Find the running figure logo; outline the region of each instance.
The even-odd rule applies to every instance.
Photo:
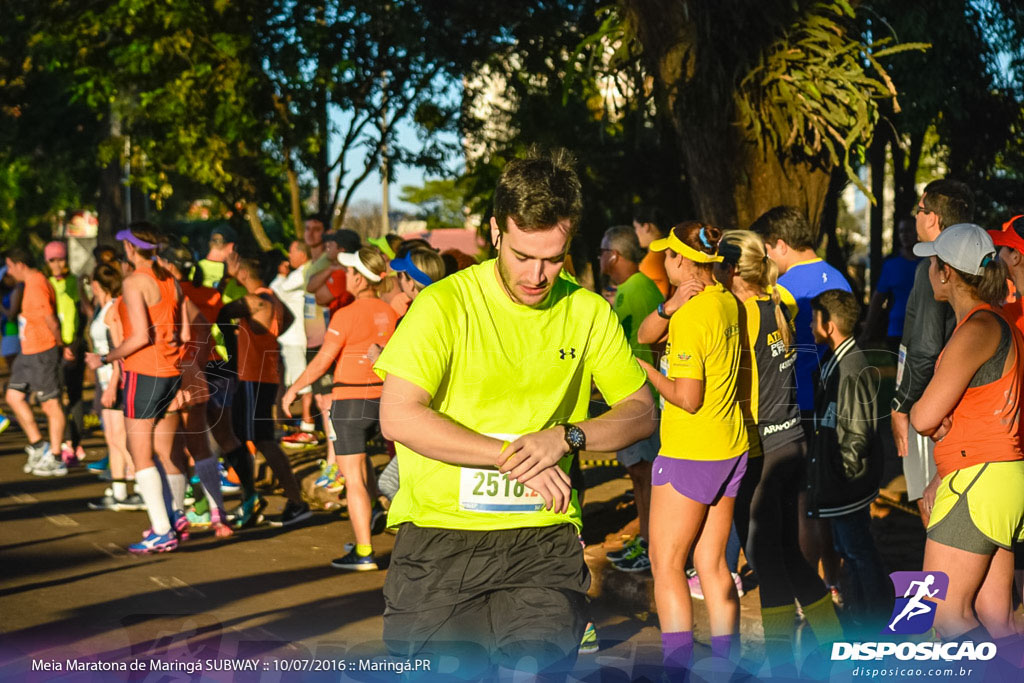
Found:
[[[935,614],[935,599],[944,599],[947,593],[949,580],[947,575],[941,571],[927,572],[904,571],[891,573],[890,578],[894,586],[896,599],[890,622],[882,632],[889,634],[917,634],[924,633],[932,628]]]

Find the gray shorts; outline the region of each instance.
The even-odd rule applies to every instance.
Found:
[[[660,433],[660,425],[654,431],[651,436],[617,452],[617,458],[622,466],[627,468],[642,462],[653,463],[657,457],[661,446]]]
[[[902,464],[906,482],[908,501],[914,501],[920,499],[923,495],[924,490],[937,473],[934,457],[934,443],[931,438],[918,434],[911,425],[908,430],[908,454],[903,460]]]
[[[61,351],[57,346],[45,351],[34,354],[19,354],[15,359],[12,366],[8,384],[8,388],[22,393],[26,395],[34,395],[40,403],[60,397],[62,390]]]

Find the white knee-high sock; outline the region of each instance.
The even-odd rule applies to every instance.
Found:
[[[183,474],[168,474],[167,478],[171,494],[172,509],[175,511],[182,511],[184,508],[184,501],[187,485],[187,477]]]
[[[155,466],[136,471],[136,488],[146,505],[148,515],[154,532],[161,535],[170,532],[170,521],[168,517],[163,494],[163,483],[159,472]]]

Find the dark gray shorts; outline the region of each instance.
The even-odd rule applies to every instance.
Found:
[[[49,400],[60,397],[62,389],[61,352],[57,346],[48,350],[34,354],[19,354],[14,360],[8,384],[8,388],[22,393],[26,395],[34,395],[40,403]]]
[[[374,436],[379,424],[379,399],[348,399],[344,400],[333,400],[330,417],[334,433],[333,443],[336,455],[351,455],[365,453],[367,441]]]
[[[385,608],[383,636],[390,653],[397,657],[437,658],[444,655],[457,657],[459,677],[467,679],[486,677],[492,667],[501,666],[522,671],[553,673],[572,669],[587,621],[586,598],[590,576],[575,527],[569,524],[493,531],[470,531],[419,527],[407,522],[399,529],[384,588]]]

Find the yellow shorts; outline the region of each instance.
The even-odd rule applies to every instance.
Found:
[[[953,472],[941,479],[927,531],[928,538],[941,544],[979,554],[993,554],[997,548],[1011,549],[1015,542],[1024,540],[1024,460],[1019,461],[984,463]]]

